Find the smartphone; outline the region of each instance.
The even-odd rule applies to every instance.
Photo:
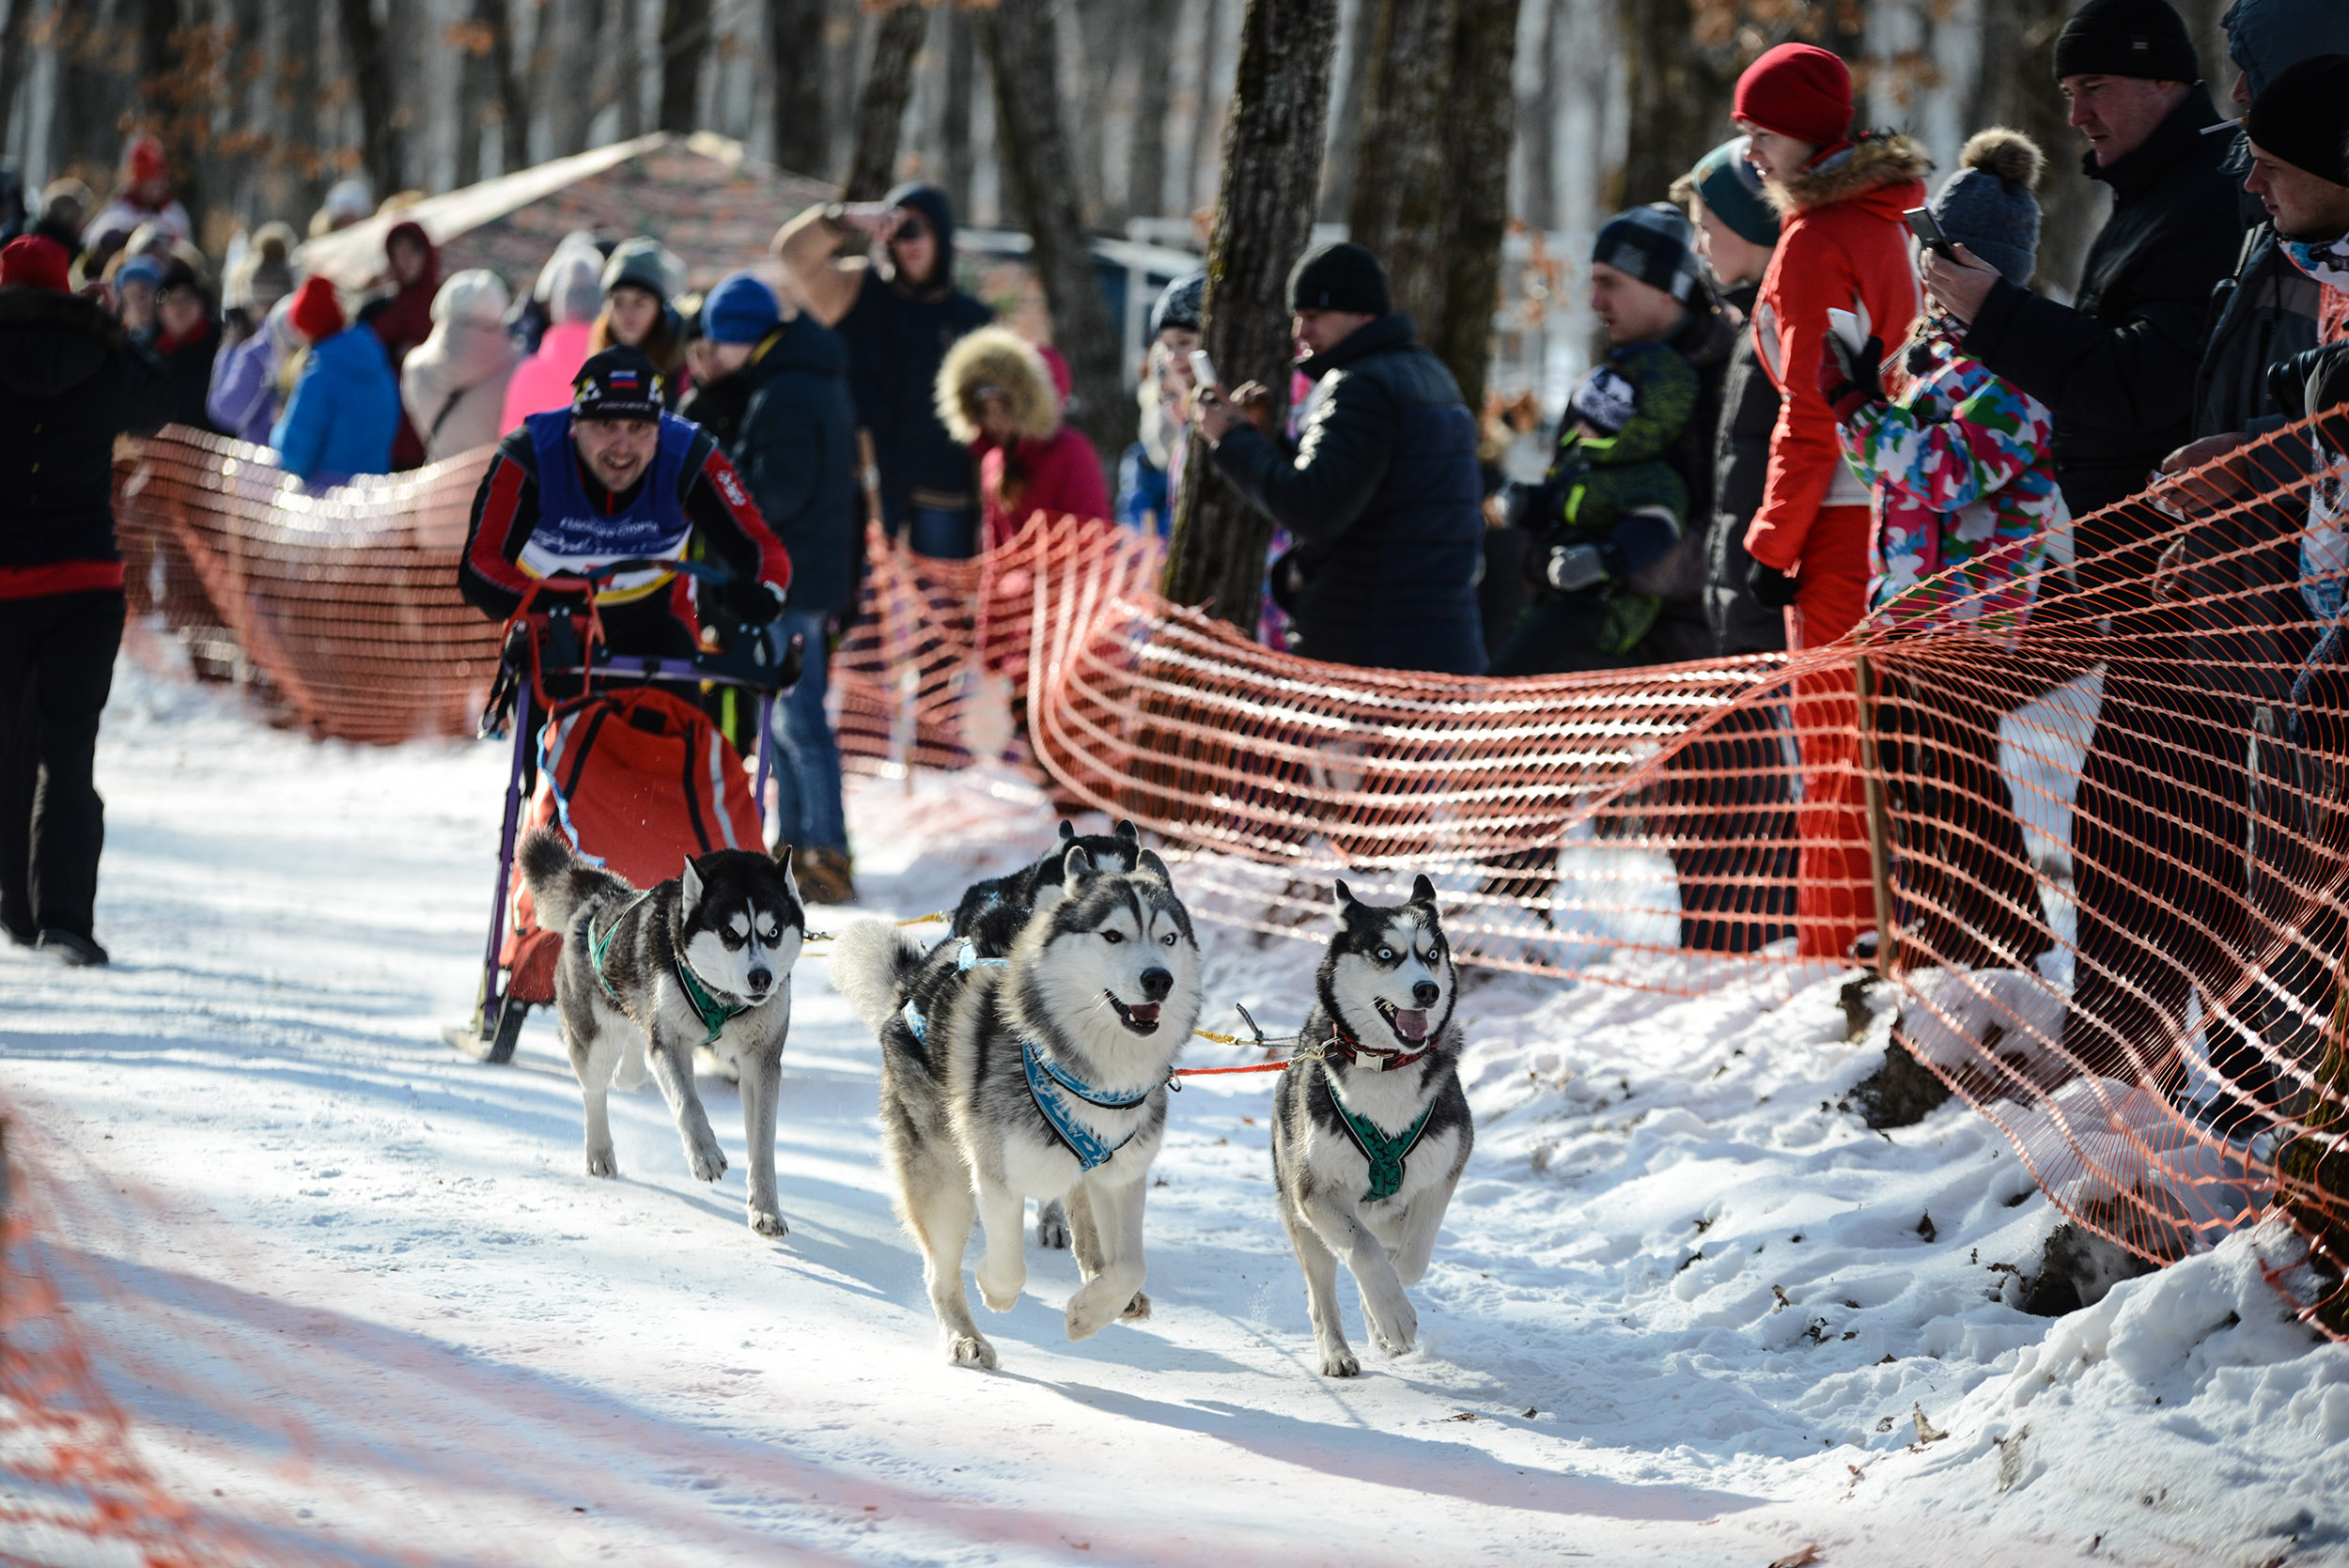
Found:
[[[1221,395],[1220,379],[1208,352],[1202,349],[1195,349],[1190,351],[1189,360],[1195,385]]]
[[[1869,335],[1866,322],[1859,314],[1831,306],[1827,312],[1830,334],[1852,354],[1857,355],[1863,348]]]
[[[1920,207],[1903,211],[1903,218],[1911,231],[1925,247],[1946,259],[1953,261],[1957,259],[1953,249],[1929,208]]]

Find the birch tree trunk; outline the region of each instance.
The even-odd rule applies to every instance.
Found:
[[[959,6],[950,8],[945,19],[946,30],[944,101],[941,128],[943,187],[957,214],[965,218],[971,212],[976,163],[972,136],[976,72],[976,46],[969,10]]]
[[[10,136],[15,102],[23,81],[29,46],[30,18],[36,0],[9,0],[5,32],[0,32],[0,152],[23,151]],[[27,210],[38,210],[38,191],[26,192]]]
[[[1397,310],[1412,315],[1423,334],[1439,330],[1447,293],[1446,258],[1452,194],[1447,188],[1446,116],[1456,107],[1451,88],[1462,0],[1367,0],[1371,23],[1364,34],[1373,58],[1347,221],[1349,237],[1376,254],[1386,267]]]
[[[883,195],[894,184],[905,112],[910,92],[914,63],[928,25],[928,8],[923,0],[903,0],[878,18],[868,67],[856,102],[854,141],[844,193],[848,201],[870,201]]]
[[[1310,240],[1319,182],[1336,23],[1336,0],[1249,0],[1242,23],[1238,65],[1222,141],[1223,173],[1207,261],[1203,338],[1221,374],[1231,386],[1256,380],[1271,390],[1276,410],[1285,413],[1291,351],[1284,280]],[[1193,434],[1177,502],[1163,591],[1177,603],[1202,606],[1252,638],[1259,619],[1265,558],[1273,524],[1215,474],[1205,442]]]
[[[769,45],[774,85],[774,161],[780,167],[820,179],[831,174],[831,138],[824,89],[826,75],[826,9],[823,0],[772,0],[769,21]]]
[[[976,16],[995,84],[995,107],[1004,178],[1034,242],[1033,259],[1050,316],[1054,344],[1069,364],[1074,386],[1066,418],[1092,441],[1109,476],[1138,428],[1137,406],[1124,380],[1117,340],[1096,274],[1088,237],[1081,219],[1073,163],[1063,125],[1054,39],[1046,0],[999,0],[996,7]]]
[[[1493,341],[1493,325],[1499,301],[1502,244],[1509,220],[1509,172],[1517,115],[1513,86],[1519,0],[1458,0],[1448,104],[1444,113],[1444,187],[1450,197],[1442,253],[1443,285],[1440,312],[1421,340],[1451,369],[1471,413],[1481,416]]]

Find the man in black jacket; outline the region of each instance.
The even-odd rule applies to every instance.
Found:
[[[155,370],[96,303],[67,293],[68,257],[52,241],[28,235],[0,250],[0,922],[11,939],[81,967],[108,961],[93,935],[97,871],[103,841],[103,806],[92,782],[95,742],[124,622],[123,571],[110,503],[116,435],[151,419],[161,392]]]
[[[801,636],[806,652],[798,683],[778,707],[778,823],[795,850],[794,868],[804,897],[817,904],[849,903],[855,898],[842,798],[841,759],[826,713],[829,642],[833,623],[854,607],[863,542],[856,482],[853,420],[847,382],[848,356],[838,337],[802,311],[785,321],[773,293],[749,273],[735,273],[712,289],[703,312],[718,387],[739,382],[744,395],[742,414],[727,449],[760,514],[786,550],[792,569],[789,601],[778,622],[785,635]]]
[[[2200,344],[2214,286],[2232,272],[2244,225],[2233,185],[2223,170],[2228,138],[2202,133],[2219,121],[2184,23],[2165,0],[2089,0],[2067,23],[2054,49],[2056,71],[2076,124],[2090,141],[2083,172],[2113,189],[2114,210],[2089,252],[2074,306],[2065,306],[2016,286],[1976,258],[1926,257],[1921,272],[1933,302],[1968,326],[1968,354],[2053,410],[2055,467],[2069,510],[2078,520],[2140,489],[2190,429]],[[2136,524],[2118,519],[2083,521],[2075,545],[2085,586],[2139,578],[2150,564],[2126,551]]]
[[[1273,567],[1273,593],[1292,615],[1294,650],[1305,657],[1358,666],[1479,675],[1486,663],[1475,591],[1484,531],[1476,426],[1451,374],[1432,353],[1415,343],[1410,318],[1392,313],[1386,275],[1375,256],[1361,246],[1341,241],[1309,252],[1290,273],[1288,291],[1297,340],[1311,352],[1300,367],[1316,383],[1300,441],[1293,453],[1248,422],[1262,389],[1237,388],[1230,399],[1203,395],[1198,418],[1217,469],[1252,504],[1287,530],[1297,543]]]

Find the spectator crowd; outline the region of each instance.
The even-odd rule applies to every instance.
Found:
[[[579,559],[711,551],[773,592],[735,608],[784,619],[809,649],[804,677],[779,715],[785,829],[813,897],[853,897],[836,745],[825,721],[826,649],[856,605],[867,502],[883,530],[924,556],[956,559],[1005,540],[1039,510],[1164,532],[1188,463],[1204,462],[1269,526],[1263,635],[1310,660],[1503,677],[1605,671],[1826,646],[1866,620],[1885,635],[1958,625],[1988,638],[2113,613],[2198,563],[2157,558],[2142,508],[2113,507],[2163,475],[2213,462],[2349,390],[2349,8],[2333,0],[2238,0],[2227,13],[2230,120],[2169,0],[2084,0],[2054,40],[2054,81],[2110,207],[2076,278],[2042,272],[2037,196],[2051,149],[2009,128],[1982,128],[1941,179],[1915,138],[1859,124],[1851,70],[1825,48],[1781,43],[1743,71],[1723,137],[1660,201],[1620,212],[1596,230],[1586,284],[1606,348],[1566,399],[1538,480],[1502,482],[1499,410],[1475,411],[1395,303],[1378,256],[1346,241],[1315,247],[1289,274],[1296,396],[1199,382],[1205,277],[1172,283],[1149,312],[1137,440],[1111,470],[1069,418],[1066,364],[1004,326],[957,280],[955,213],[927,185],[791,216],[760,263],[697,294],[659,238],[567,237],[521,293],[487,270],[444,271],[430,228],[346,181],[310,223],[312,236],[388,215],[380,280],[356,294],[303,269],[293,229],[264,224],[210,267],[152,141],[133,141],[110,200],[61,179],[8,248],[0,311],[0,460],[13,482],[0,526],[0,598],[22,601],[0,635],[0,917],[16,939],[102,959],[88,926],[100,818],[86,755],[123,611],[102,472],[114,434],[176,424],[272,447],[287,473],[318,484],[494,448],[462,567],[467,598],[504,615],[531,580]],[[2064,1044],[2085,1062],[2182,1028],[2191,991],[2219,984],[2218,922],[2173,919],[2147,890],[2184,870],[2201,896],[2249,908],[2244,723],[2178,712],[2146,675],[2111,669],[2077,803],[2078,976]],[[1792,935],[1806,956],[1865,955],[1878,929],[1862,782],[1861,695],[1847,674],[1804,672],[1782,710],[1705,742],[1726,755],[1799,753],[1798,778],[1730,786],[1700,766],[1672,786],[1735,847],[1678,854],[1686,945],[1743,953]],[[1996,742],[2002,719],[2046,690],[1916,691],[1891,676],[1874,697],[1908,837],[1899,846],[1913,938],[1948,964],[2028,968],[2054,945]],[[615,582],[607,624],[648,652],[693,637],[690,593]],[[2338,617],[2341,529],[2302,550],[2267,551],[2279,600]],[[2341,655],[2339,636],[2279,632],[2289,675],[2231,699],[2279,701]],[[71,442],[36,463],[30,431]]]

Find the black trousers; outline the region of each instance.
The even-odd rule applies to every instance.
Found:
[[[2013,693],[1954,678],[1921,680],[1879,667],[1876,716],[1880,767],[1886,776],[1888,814],[1896,842],[1895,895],[1901,907],[1904,944],[1919,949],[1906,962],[1956,967],[2027,969],[2055,942],[2039,898],[2036,876],[2008,781],[1999,766],[1999,724],[2016,701]]]
[[[1793,801],[1793,767],[1771,703],[1736,708],[1668,761],[1658,790],[1663,810],[1657,814],[1671,838],[1682,908],[1680,944],[1686,950],[1750,954],[1794,933],[1797,840]]]
[[[45,927],[90,938],[103,830],[103,807],[93,783],[94,749],[124,625],[125,598],[118,589],[0,601],[0,924],[25,942]]]
[[[2248,715],[2238,698],[2181,691],[2183,663],[2140,666],[2116,660],[2108,667],[2099,716],[2076,798],[2073,842],[2077,956],[2074,991],[2063,1022],[2063,1048],[2090,1071],[2174,1093],[2186,1079],[2180,1052],[2189,995],[2199,987],[2209,1011],[2235,1001],[2243,975],[2242,942],[2252,923],[2246,864]],[[2206,1036],[2220,1055],[2235,1032],[2214,1022]]]

